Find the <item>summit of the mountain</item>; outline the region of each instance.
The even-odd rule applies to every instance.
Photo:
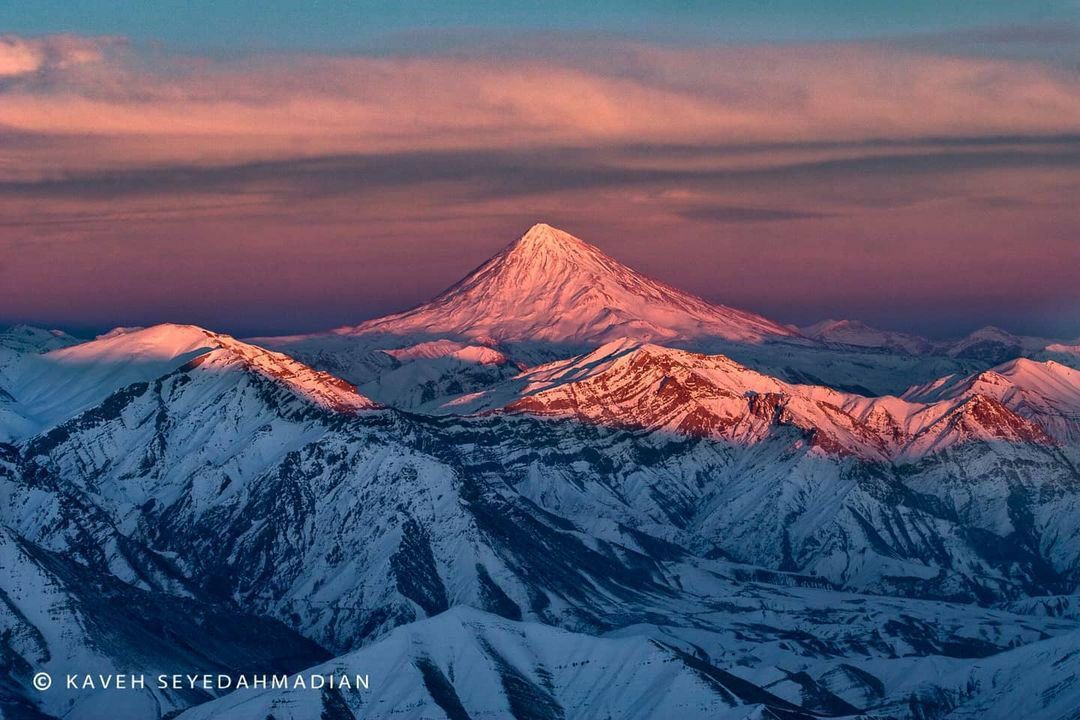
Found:
[[[560,258],[572,261],[575,255],[586,254],[595,247],[570,234],[545,223],[536,223],[522,236],[509,246],[512,254],[534,260],[538,260]]]
[[[345,335],[380,335],[461,339],[490,343],[558,343],[577,346],[595,346],[619,337],[632,337],[646,342],[706,338],[755,343],[766,339],[798,337],[795,331],[755,314],[715,304],[642,275],[571,234],[542,223],[533,226],[524,235],[433,300],[410,310],[335,331]]]

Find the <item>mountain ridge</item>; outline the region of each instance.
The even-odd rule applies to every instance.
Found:
[[[821,452],[853,455],[867,460],[885,460],[940,451],[957,443],[998,440],[1054,446],[1051,434],[1038,423],[1052,419],[1061,402],[1074,403],[1080,382],[1071,376],[1057,386],[1036,385],[1028,402],[1013,402],[1013,395],[970,390],[913,397],[867,397],[816,385],[790,383],[746,367],[722,355],[706,355],[625,339],[613,341],[585,355],[536,367],[486,391],[465,395],[445,403],[442,410],[462,414],[489,412],[523,413],[541,417],[565,417],[612,427],[670,431],[690,437],[708,437],[740,443],[761,442],[773,428],[785,425],[799,428]],[[1062,395],[1060,402],[1037,393],[1041,390]],[[1033,408],[1049,408],[1042,412],[1028,412]],[[978,378],[966,380],[970,387]]]

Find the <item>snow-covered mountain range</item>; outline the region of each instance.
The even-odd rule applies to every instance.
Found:
[[[539,224],[438,298],[413,310],[324,334],[244,341],[190,325],[120,328],[90,341],[22,326],[0,334],[0,718],[96,718],[107,712],[133,718],[592,718],[1073,718],[1080,701],[1076,657],[1080,627],[1080,373],[1068,361],[1075,343],[1041,341],[985,330],[957,343],[935,343],[842,320],[798,330],[701,299],[646,278],[563,231]],[[60,678],[67,672],[368,674],[369,689],[111,690],[32,689],[30,678],[42,669]]]

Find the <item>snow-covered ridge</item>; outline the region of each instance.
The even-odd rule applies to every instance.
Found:
[[[1080,373],[1058,365],[1016,361],[1035,368],[1020,381],[1024,389],[1006,394],[969,379],[965,391],[934,397],[866,397],[821,386],[792,384],[747,368],[721,355],[703,355],[625,339],[608,343],[592,353],[534,368],[495,389],[457,399],[446,409],[458,412],[501,411],[569,418],[612,427],[659,430],[749,444],[762,441],[779,426],[793,426],[803,431],[822,452],[848,454],[875,460],[922,455],[966,442],[998,440],[1017,443],[1052,444],[1051,434],[1038,423],[1069,417],[1080,389]]]
[[[326,372],[315,370],[283,354],[238,341],[228,336],[214,336],[219,349],[193,361],[200,363],[205,362],[207,368],[218,366],[229,366],[238,361],[248,368],[267,378],[285,385],[298,396],[324,408],[339,412],[349,412],[378,408],[378,404],[358,392],[355,386]]]
[[[299,676],[319,675],[354,684],[358,674],[370,684],[368,692],[336,692],[331,703],[318,693],[293,688],[240,691],[182,713],[178,720],[210,720],[224,716],[236,720],[302,720],[320,717],[498,718],[588,720],[595,717],[733,720],[926,717],[908,708],[951,706],[955,713],[939,717],[1008,720],[1022,716],[1056,720],[1067,718],[1080,693],[1076,677],[1075,630],[1005,651],[985,662],[913,654],[882,659],[864,646],[862,662],[852,664],[836,656],[825,662],[807,647],[798,661],[799,673],[784,669],[790,658],[768,662],[772,643],[763,641],[732,664],[716,634],[700,629],[638,625],[599,638],[529,622],[517,622],[462,606],[395,630],[378,642],[311,668]],[[745,640],[768,635],[770,628],[763,622],[746,632]],[[1022,688],[1038,687],[1038,701],[1026,702]],[[917,622],[908,614],[895,626]],[[1053,669],[1034,678],[1040,664]],[[830,644],[823,636],[818,647]]]
[[[192,325],[162,324],[147,328],[118,328],[91,341],[41,354],[23,355],[8,367],[10,393],[21,414],[40,429],[55,424],[99,403],[116,391],[136,383],[152,381],[183,367],[217,372],[240,367],[285,386],[300,398],[334,411],[354,411],[377,407],[376,403],[357,393],[355,387],[327,373],[315,370],[283,354],[271,351]]]
[[[590,637],[534,623],[519,623],[464,607],[454,607],[438,616],[395,630],[381,642],[313,668],[312,673],[341,678],[372,673],[370,693],[341,693],[341,704],[361,717],[419,717],[568,718],[597,717],[589,711],[601,709],[600,717],[679,718],[709,720],[741,720],[752,717],[773,717],[772,709],[802,717],[795,705],[675,648],[640,635],[614,638]],[[236,694],[183,713],[180,720],[208,720],[221,717],[249,720],[277,717],[284,707],[292,719],[326,717],[319,693],[286,690]]]
[[[938,402],[963,400],[978,396],[991,398],[1043,427],[1050,434],[1062,441],[1073,442],[1080,440],[1080,371],[1052,360],[1041,362],[1019,357],[986,371],[967,377],[947,377],[926,385],[914,387],[904,394],[904,398],[916,402]]]

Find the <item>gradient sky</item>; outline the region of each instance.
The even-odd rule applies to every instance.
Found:
[[[708,298],[802,325],[827,317],[853,317],[884,327],[944,336],[991,323],[1018,332],[1076,338],[1080,327],[1080,2],[774,2],[594,3],[90,2],[41,0],[0,7],[0,323],[21,321],[86,331],[165,321],[191,322],[240,335],[300,332],[353,323],[428,299],[539,220],[564,228],[640,270]]]

